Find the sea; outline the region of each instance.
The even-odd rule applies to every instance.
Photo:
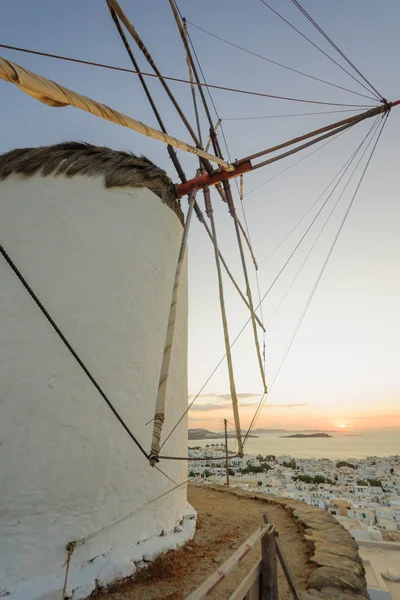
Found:
[[[295,458],[334,459],[346,459],[350,458],[361,459],[370,456],[382,457],[394,455],[400,455],[400,430],[388,429],[382,431],[338,432],[329,432],[330,438],[287,438],[281,437],[301,432],[267,433],[258,433],[256,438],[248,438],[245,445],[245,454],[260,454],[264,456],[270,454],[278,456],[287,455]],[[223,439],[219,440],[188,440],[189,447],[199,446],[203,447],[207,445],[224,443]],[[235,439],[228,439],[228,446],[230,450],[237,451],[237,443]]]

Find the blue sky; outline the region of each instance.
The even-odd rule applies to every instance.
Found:
[[[400,372],[398,361],[400,287],[398,273],[400,243],[398,233],[400,211],[398,199],[399,179],[397,161],[400,113],[394,108],[338,244],[271,395],[270,408],[265,408],[258,425],[299,427],[346,424],[350,426],[399,425]],[[65,2],[14,0],[3,5],[0,36],[3,43],[127,67],[131,65],[108,12],[105,1],[85,0]],[[227,0],[195,2],[180,0],[179,7],[189,21],[252,51],[331,82],[364,93],[364,89],[272,14],[259,0]],[[245,197],[244,204],[254,249],[260,263],[277,246],[339,170],[366,133],[371,123],[362,123],[284,174]],[[1,81],[0,151],[77,139],[147,155],[177,180],[164,145],[71,108],[53,109],[34,101],[11,85]],[[371,0],[304,1],[304,7],[388,100],[400,98],[398,78],[400,5],[396,0],[385,1],[385,9]],[[284,70],[223,43],[190,26],[189,31],[209,83],[315,100],[351,104],[374,104],[369,100]],[[347,116],[351,113],[236,121],[227,120],[235,117],[264,116],[331,110],[338,108],[297,103],[212,91],[233,159],[238,158]],[[190,237],[190,300],[189,393],[196,394],[224,352],[212,249],[199,222],[194,221]],[[0,55],[156,127],[156,122],[137,79],[132,75],[52,60],[1,49]],[[270,379],[287,344],[350,199],[349,193],[343,198],[286,299],[272,321],[267,331],[267,372]],[[121,4],[150,50],[162,73],[187,79],[185,56],[167,0],[150,0],[140,3],[121,0]],[[243,411],[244,424],[249,420],[262,388],[249,327],[234,348],[234,365]],[[203,392],[208,395],[198,399],[203,408],[190,414],[194,425],[214,426],[225,414],[230,419],[227,373],[223,365]],[[217,195],[213,198],[221,248],[242,286],[243,281],[232,221]],[[323,214],[263,306],[265,319],[269,321],[315,238],[324,219]],[[306,219],[259,270],[260,289],[264,293],[315,214],[312,210]],[[289,0],[269,0],[273,6],[327,52],[344,64]],[[148,80],[170,134],[190,142],[189,137],[157,80]],[[226,300],[232,340],[248,316],[230,283],[226,281]],[[297,160],[299,155],[245,176],[245,194]],[[185,84],[171,83],[172,90],[194,124],[190,90]],[[197,165],[194,157],[179,153],[187,175],[193,175]],[[150,70],[134,45],[134,51],[143,70]],[[207,135],[206,121],[202,116],[203,132]]]

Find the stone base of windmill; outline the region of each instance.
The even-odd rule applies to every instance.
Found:
[[[117,581],[131,577],[140,569],[145,568],[160,555],[183,546],[194,537],[196,529],[197,512],[188,504],[183,518],[172,530],[150,538],[132,546],[126,546],[120,547],[116,550],[102,554],[99,547],[100,554],[82,562],[82,553],[83,547],[77,549],[73,552],[66,582],[65,583],[66,567],[59,573],[53,577],[30,582],[25,586],[21,586],[18,591],[7,595],[10,600],[30,600],[34,598],[38,600],[61,600],[63,596],[63,590],[65,584],[65,598],[80,600],[87,597],[96,589],[103,588]]]
[[[66,590],[66,596],[76,600],[86,598],[96,587],[104,587],[120,579],[131,577],[139,569],[144,568],[159,556],[171,550],[175,550],[183,546],[195,536],[197,512],[188,504],[183,520],[177,523],[173,530],[139,543],[130,548],[121,548],[111,555],[100,556],[77,571],[70,574]],[[58,600],[60,596],[56,595]]]

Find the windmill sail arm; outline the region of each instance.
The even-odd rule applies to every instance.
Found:
[[[90,98],[69,89],[12,62],[0,57],[0,78],[16,85],[24,92],[43,103],[53,107],[73,106],[121,126],[127,127],[151,138],[156,139],[177,148],[209,160],[217,164],[227,171],[233,171],[234,167],[222,159],[164,133]]]
[[[351,118],[340,121],[310,132],[299,137],[294,138],[276,146],[238,160],[233,163],[234,170],[230,172],[215,171],[210,174],[203,174],[175,187],[179,196],[186,195],[192,186],[196,185],[200,190],[206,185],[215,185],[219,182],[241,175],[287,157],[325,139],[349,128],[367,119],[381,114],[385,114],[389,112],[391,108],[400,104],[400,100],[393,102],[388,102]],[[311,140],[301,145],[295,146],[293,149],[266,160],[253,165],[252,161],[256,158],[275,152],[280,149],[292,146],[303,140]],[[318,135],[324,132],[327,132],[322,135]]]

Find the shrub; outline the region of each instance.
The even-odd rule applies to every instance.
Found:
[[[372,486],[377,487],[382,487],[382,482],[380,480],[374,479],[367,479],[368,483]]]
[[[329,484],[333,486],[334,482],[328,478],[318,475],[314,476],[306,475],[297,475],[292,479],[295,481],[299,481],[310,484]]]
[[[346,467],[353,469],[356,469],[356,466],[353,464],[346,461],[339,461],[336,465],[337,468]]]
[[[296,469],[296,463],[294,459],[291,459],[290,462],[283,461],[283,466],[286,468]]]

